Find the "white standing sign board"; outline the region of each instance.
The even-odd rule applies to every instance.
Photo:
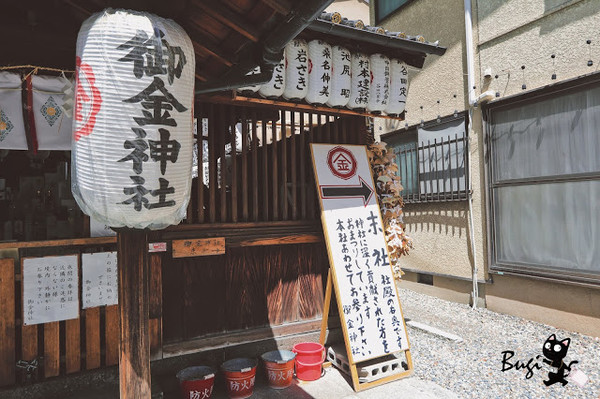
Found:
[[[22,262],[23,280],[23,325],[31,325],[78,318],[79,314],[78,255],[73,255],[63,256],[32,258],[24,258]]]
[[[313,160],[322,212],[322,219],[330,260],[330,274],[334,285],[349,358],[351,365],[409,349],[408,339],[391,266],[389,262],[385,238],[382,229],[382,222],[365,146],[353,145],[311,144]]]
[[[114,305],[118,304],[118,289],[117,256],[117,252],[100,252],[102,253],[82,254],[82,296],[83,308]]]

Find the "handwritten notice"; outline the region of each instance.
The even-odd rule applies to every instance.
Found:
[[[23,325],[30,325],[79,318],[78,264],[77,255],[34,258],[23,258]]]
[[[353,364],[403,350],[409,349],[404,321],[389,260],[378,206],[365,146],[347,145],[311,144],[312,153],[321,205],[323,226],[327,240],[332,275],[337,297],[342,309],[341,317]]]
[[[82,254],[82,272],[83,276],[82,293],[83,308],[114,305],[118,304],[118,286],[117,263],[117,252],[102,252],[91,254]]]

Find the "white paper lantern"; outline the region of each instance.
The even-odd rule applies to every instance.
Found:
[[[373,54],[370,58],[372,79],[367,110],[370,112],[383,112],[386,108],[388,104],[390,83],[390,62],[389,58],[381,54]]]
[[[258,92],[261,86],[259,85],[255,85],[251,86],[248,86],[237,89],[240,93],[249,94]],[[250,76],[255,75],[260,73],[260,66],[258,66],[255,68],[250,72],[246,74],[246,76]]]
[[[336,45],[332,46],[333,63],[330,94],[330,97],[327,103],[330,107],[341,107],[346,106],[350,98],[352,73],[351,70],[351,54],[349,50],[343,47]]]
[[[122,227],[159,229],[180,222],[185,215],[190,196],[193,140],[193,111],[195,60],[192,42],[180,26],[174,22],[146,13],[109,9],[91,16],[81,27],[77,41],[77,66],[76,99],[73,131],[72,162],[73,166],[72,187],[73,194],[82,210],[91,217],[112,227]]]
[[[309,72],[308,91],[305,98],[307,102],[317,104],[325,104],[328,100],[330,95],[330,91],[332,60],[332,51],[330,45],[320,40],[313,40],[308,43],[309,65]]]
[[[271,80],[267,83],[262,85],[259,90],[259,94],[264,97],[269,98],[275,98],[280,97],[284,94],[286,80],[285,65],[286,60],[284,51],[282,60],[275,66]]]
[[[408,86],[408,74],[407,65],[403,62],[396,59],[391,60],[390,85],[389,101],[385,111],[388,115],[399,115],[404,111],[406,102]]]
[[[304,99],[308,91],[308,45],[304,40],[296,39],[289,42],[285,49],[286,61],[286,86],[283,95],[284,98],[291,100],[300,100]]]
[[[369,56],[361,53],[353,53],[352,58],[351,71],[352,69],[351,88],[351,95],[347,107],[351,109],[366,109],[369,101],[369,94],[371,82],[371,72]]]

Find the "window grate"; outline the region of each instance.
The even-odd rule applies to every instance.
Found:
[[[395,161],[399,168],[398,174],[404,188],[402,196],[405,203],[419,203],[453,201],[460,201],[468,199],[469,179],[468,173],[467,142],[467,137],[459,137],[457,133],[453,138],[447,135],[447,138],[430,140],[417,146],[416,143],[405,144],[395,149]]]

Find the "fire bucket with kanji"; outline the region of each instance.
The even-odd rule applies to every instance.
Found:
[[[271,388],[278,389],[283,389],[288,387],[292,384],[294,372],[294,361],[297,353],[287,350],[276,350],[274,351],[266,352],[261,357],[265,365],[265,371]]]
[[[228,394],[231,399],[241,399],[250,397],[253,393],[255,383],[257,360],[248,358],[237,358],[226,361],[221,365],[226,381],[226,386]]]
[[[214,385],[215,373],[211,367],[205,366],[192,366],[194,367],[189,367],[182,370],[177,373],[177,377],[180,383],[181,394],[183,399],[207,399],[211,397]]]
[[[195,69],[195,56],[191,40],[179,25],[173,21],[143,12],[108,9],[93,15],[84,22],[78,35],[76,54],[76,95],[72,147],[72,192],[81,209],[89,216],[112,227],[122,227],[160,229],[180,222],[185,216],[190,196],[192,174],[193,108]]]

